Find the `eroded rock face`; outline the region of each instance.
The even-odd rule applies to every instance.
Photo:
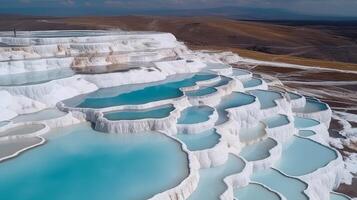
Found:
[[[214,170],[224,166],[227,173],[212,188],[223,188],[216,196],[222,199],[233,199],[236,188],[248,185],[252,174],[273,168],[280,169],[276,165],[284,156],[284,152],[298,135],[299,130],[315,131],[312,137],[303,138],[336,153],[335,159],[328,160],[326,165],[317,166],[312,172],[293,177],[287,173],[281,175],[287,178],[295,178],[308,184],[303,193],[311,199],[327,199],[331,190],[337,187],[342,181],[348,182],[348,178],[341,155],[328,146],[329,138],[327,130],[331,119],[331,110],[329,106],[315,99],[307,98],[297,92],[291,93],[279,82],[267,82],[263,79],[254,77],[251,72],[232,68],[229,64],[244,61],[238,55],[228,52],[219,53],[191,51],[170,33],[123,32],[119,31],[51,31],[47,32],[20,32],[17,38],[10,37],[8,33],[0,33],[0,42],[8,46],[0,48],[0,75],[15,76],[22,74],[44,72],[52,70],[71,69],[75,71],[72,76],[47,79],[36,77],[22,76],[21,85],[0,85],[0,121],[10,120],[18,115],[35,112],[51,107],[56,107],[60,110],[68,113],[56,118],[38,121],[47,128],[34,136],[39,137],[51,129],[67,126],[87,120],[94,124],[95,129],[106,133],[123,135],[144,132],[164,134],[180,143],[188,156],[189,175],[181,183],[169,190],[155,195],[151,199],[168,199],[172,200],[187,199],[196,191],[195,198],[200,196],[199,192],[207,190],[199,177],[208,169]],[[210,109],[206,116],[188,115],[184,123],[177,123],[186,108],[204,106]],[[295,122],[297,116],[315,120],[316,124],[310,126],[298,127]],[[272,189],[261,183],[254,183],[271,191],[282,199],[286,199],[284,190]],[[18,125],[11,123],[0,126],[0,133]],[[106,113],[124,113],[124,117],[109,119]],[[174,108],[164,115],[160,112],[167,104]],[[216,136],[202,134],[209,129],[214,129]],[[240,164],[239,169],[233,169],[232,160]],[[177,134],[186,134],[186,139],[181,141]],[[246,147],[247,154],[240,154],[242,149]],[[191,78],[199,74],[205,74],[200,78]],[[32,136],[23,136],[15,135],[14,139]],[[188,150],[190,145],[199,150]],[[355,143],[351,141],[350,147],[354,147]],[[243,157],[250,154],[249,160]],[[28,125],[34,121],[23,122]],[[0,136],[1,141],[8,139]],[[37,78],[42,81],[33,82]],[[84,104],[87,99],[91,100]]]

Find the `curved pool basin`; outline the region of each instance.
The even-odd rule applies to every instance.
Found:
[[[215,145],[219,143],[221,136],[218,134],[217,133],[215,129],[210,129],[210,130],[195,134],[183,134],[181,133],[177,134],[177,138],[187,145],[187,148],[191,151],[196,151],[213,148]]]
[[[22,125],[16,126],[12,128],[10,128],[2,132],[0,132],[0,137],[8,136],[21,135],[31,134],[41,130],[45,128],[45,125],[41,124],[30,124],[28,125]]]
[[[117,121],[122,120],[132,120],[151,119],[155,119],[168,117],[173,110],[175,110],[175,107],[171,104],[162,106],[147,109],[137,110],[129,110],[113,111],[105,113],[104,112],[104,117],[108,119],[109,120]]]
[[[333,150],[328,147],[306,138],[303,138],[295,136],[290,144],[286,144],[283,149],[281,158],[276,164],[276,168],[289,175],[294,176],[300,176],[308,174],[313,172],[316,170],[325,166],[329,163],[337,158],[337,153]]]
[[[234,195],[238,200],[264,200],[262,199],[271,200],[280,200],[280,198],[278,194],[266,188],[261,185],[255,183],[251,183],[247,185],[247,186],[236,189],[235,188]]]
[[[196,189],[193,193],[187,200],[215,200],[219,199],[219,196],[224,193],[227,187],[223,181],[224,178],[233,174],[242,172],[245,166],[245,164],[243,160],[237,157],[230,154],[227,162],[223,165],[217,167],[204,169],[200,169],[200,177],[198,185]]]
[[[53,80],[65,78],[75,75],[75,72],[70,68],[59,68],[61,69],[56,69],[44,71],[30,71],[32,72],[14,74],[0,75],[0,86],[14,86],[31,85],[45,83]]]
[[[28,114],[20,115],[19,115],[12,120],[13,122],[17,123],[21,122],[38,121],[48,120],[57,118],[65,116],[67,113],[57,110],[59,109],[53,108],[49,108],[51,109],[45,109],[38,112]]]
[[[116,106],[125,105],[136,105],[163,100],[176,98],[180,97],[184,95],[180,88],[183,87],[187,87],[195,85],[197,81],[208,80],[217,77],[217,75],[209,74],[197,74],[193,76],[180,81],[170,82],[162,84],[150,86],[140,89],[116,95],[117,96],[104,97],[100,95],[92,95],[96,98],[89,97],[85,98],[85,99],[75,107],[86,108],[100,108]],[[101,93],[101,89],[93,93]]]
[[[217,124],[221,124],[226,121],[228,120],[226,109],[234,108],[246,105],[253,103],[256,99],[256,97],[252,95],[240,92],[234,92],[222,98],[218,106],[217,105],[217,109],[219,116],[219,120],[218,118]]]
[[[233,72],[232,75],[235,76],[244,76],[249,75],[252,73],[246,70],[241,69],[233,68]]]
[[[282,173],[277,170],[270,168],[268,169],[259,171],[254,173],[251,179],[256,182],[261,183],[274,190],[278,192],[288,199],[289,200],[308,200],[308,198],[304,192],[304,191],[307,187],[307,184],[300,180],[283,175]]]
[[[274,140],[270,138],[268,138],[266,139],[261,141],[250,145],[248,145],[241,149],[240,155],[248,161],[255,161],[264,159],[269,157],[270,156],[270,152],[269,151],[273,148],[279,144]]]
[[[295,116],[294,119],[294,124],[295,128],[301,129],[308,128],[319,125],[321,123],[316,120],[308,118],[299,117]]]
[[[183,152],[180,143],[159,133],[121,136],[98,133],[85,124],[61,129],[54,133],[57,137],[50,139],[47,144],[32,150],[13,160],[6,161],[0,165],[0,193],[4,199],[40,199],[44,198],[55,200],[71,200],[86,199],[90,200],[113,199],[147,199],[158,193],[179,185],[188,175],[188,162],[187,154]]]
[[[278,92],[266,90],[251,90],[253,91],[249,91],[249,93],[257,97],[260,102],[261,106],[261,109],[265,109],[277,106],[275,100],[284,98],[283,97],[282,94]]]
[[[351,198],[350,198],[345,195],[333,192],[331,192],[330,195],[330,200],[351,200]]]
[[[307,99],[306,102],[305,107],[301,109],[297,110],[300,112],[307,113],[311,113],[327,110],[329,109],[328,105],[322,102],[315,100],[311,99]]]
[[[274,128],[286,125],[290,123],[290,121],[286,115],[279,114],[265,119],[263,121],[268,127],[269,128]]]
[[[256,97],[255,96],[240,92],[234,92],[222,98],[218,106],[217,105],[217,110],[219,117],[216,123],[216,125],[219,125],[229,120],[227,115],[229,113],[225,110],[228,109],[238,107],[246,105],[253,103],[256,99]]]
[[[221,78],[218,82],[211,85],[209,86],[215,88],[217,87],[220,87],[228,84],[232,79],[228,77],[224,76],[221,76]]]
[[[189,91],[185,93],[188,97],[192,97],[203,96],[211,94],[217,92],[217,89],[216,89],[212,87],[204,87],[202,88],[201,88],[197,90]]]
[[[244,88],[250,88],[259,86],[263,84],[263,81],[261,79],[257,78],[251,78],[251,79],[244,81],[243,80],[243,84]]]
[[[301,136],[304,137],[309,137],[317,134],[313,131],[311,130],[301,130],[297,133]]]
[[[4,158],[9,156],[14,155],[20,151],[26,148],[28,148],[38,144],[42,143],[42,139],[38,137],[30,137],[28,138],[17,138],[16,140],[0,141],[0,160]]]
[[[204,122],[209,120],[210,114],[211,116],[214,112],[214,108],[207,106],[202,106],[192,106],[185,109],[181,112],[181,115],[177,122],[179,124],[194,124]]]
[[[299,94],[291,92],[287,92],[290,98],[290,99],[294,100],[302,98],[303,96]]]

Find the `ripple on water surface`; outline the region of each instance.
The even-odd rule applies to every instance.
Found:
[[[58,130],[57,134],[64,133],[68,134],[51,138],[47,144],[28,152],[13,160],[6,161],[0,165],[0,193],[3,199],[36,199],[69,200],[88,199],[92,200],[99,199],[147,199],[158,193],[176,186],[188,175],[187,155],[182,152],[180,144],[165,136],[154,133],[143,135],[130,135],[126,136],[108,135],[96,132],[85,125],[81,125]]]

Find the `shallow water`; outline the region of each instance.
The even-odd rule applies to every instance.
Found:
[[[263,120],[263,121],[268,127],[269,128],[273,128],[283,126],[289,124],[290,122],[287,116],[285,115],[278,114],[278,115],[273,116]]]
[[[252,78],[248,80],[243,82],[243,84],[244,88],[248,88],[255,87],[261,85],[263,84],[261,83],[263,83],[261,79],[256,78]]]
[[[254,183],[250,183],[250,184],[244,187],[236,189],[234,193],[234,196],[240,200],[264,200],[262,199],[271,200],[280,200],[280,196],[275,193],[260,185]]]
[[[322,145],[309,139],[294,136],[294,137],[290,144],[283,144],[283,150],[281,158],[276,164],[276,168],[289,175],[295,176],[299,176],[307,174],[313,172],[318,169],[325,166],[332,161],[337,158],[337,154],[333,150],[328,147]]]
[[[351,200],[349,198],[341,194],[334,193],[330,193],[330,200]]]
[[[276,170],[271,168],[268,169],[259,171],[253,174],[254,175],[250,178],[256,182],[261,183],[274,190],[280,193],[288,199],[291,200],[308,200],[308,197],[304,194],[304,190],[307,188],[307,184],[297,179],[288,177],[283,175],[283,174]]]
[[[31,124],[29,125],[22,125],[11,128],[6,130],[7,131],[0,132],[0,135],[1,137],[6,136],[20,135],[24,135],[34,133],[41,130],[42,129],[46,127],[42,124]]]
[[[307,98],[306,103],[305,107],[301,110],[304,112],[310,113],[313,112],[317,112],[325,110],[329,109],[328,108],[326,104],[321,102],[310,99],[308,99]]]
[[[269,157],[270,155],[269,151],[276,146],[277,146],[277,142],[274,140],[270,138],[268,138],[264,140],[250,145],[248,145],[241,149],[240,155],[248,161],[255,161],[264,159]]]
[[[299,129],[312,127],[320,124],[321,123],[317,121],[312,119],[299,117],[295,116],[294,119],[294,126]]]
[[[13,86],[30,85],[43,83],[48,82],[53,80],[65,78],[73,76],[75,73],[72,69],[68,68],[62,68],[60,69],[56,69],[44,71],[34,71],[26,73],[10,74],[4,75],[0,75],[0,86]]]
[[[265,127],[263,123],[259,123],[257,126],[249,128],[244,128],[240,129],[239,134],[239,138],[241,142],[250,142],[256,140],[265,136],[266,134]]]
[[[210,129],[212,130],[205,131],[201,133],[193,134],[183,134],[181,133],[177,134],[177,138],[186,144],[188,149],[192,151],[197,151],[211,148],[218,144],[221,137],[222,136],[218,135],[215,129]]]
[[[47,109],[37,112],[29,114],[20,115],[14,118],[12,121],[17,123],[19,122],[38,121],[53,119],[61,117],[66,115],[67,113],[57,110],[59,109],[53,108],[51,109]]]
[[[81,125],[58,130],[59,136],[53,138],[45,145],[28,152],[13,160],[6,161],[0,165],[0,193],[3,199],[35,199],[70,200],[87,199],[91,200],[100,199],[147,199],[155,194],[176,186],[188,175],[187,155],[181,151],[181,145],[175,141],[158,133],[152,133],[144,135],[135,135],[125,136],[109,135],[93,131],[88,125]]]
[[[217,105],[217,109],[219,116],[219,118],[217,122],[217,125],[221,124],[227,121],[228,120],[227,113],[225,110],[226,109],[238,107],[245,105],[247,105],[253,103],[255,100],[257,98],[251,95],[239,92],[233,92],[233,93],[222,98],[218,106]]]
[[[192,195],[187,200],[217,200],[221,194],[225,191],[227,187],[223,181],[224,178],[230,175],[241,172],[245,168],[245,163],[240,159],[235,156],[231,155],[230,154],[229,158],[225,164],[221,166],[213,168],[203,169],[200,170],[200,178],[198,186]]]
[[[301,130],[297,133],[301,136],[304,137],[309,137],[317,134],[313,131],[309,130]]]
[[[180,81],[172,82],[146,87],[142,89],[137,90],[126,93],[123,93],[116,96],[106,97],[102,97],[98,96],[94,98],[88,97],[83,100],[77,107],[86,108],[101,108],[114,106],[127,105],[134,105],[143,104],[151,102],[175,98],[183,96],[183,92],[178,88],[193,86],[198,81],[208,80],[217,77],[217,75],[209,74],[197,74],[190,78],[185,79]],[[95,93],[100,93],[100,90]]]
[[[213,114],[214,110],[214,109],[208,106],[193,106],[185,109],[181,112],[181,115],[177,122],[179,124],[192,124],[204,122],[209,120],[209,116]]]
[[[140,110],[132,110],[114,111],[106,113],[104,113],[104,117],[108,119],[109,120],[119,121],[120,120],[136,120],[154,118],[164,118],[169,116],[170,114],[175,108],[174,106],[170,104],[170,105],[163,106]]]
[[[187,93],[185,94],[189,97],[193,97],[202,96],[214,93],[215,92],[217,92],[217,89],[210,87],[204,87],[197,90],[185,92]]]
[[[284,97],[278,92],[273,91],[259,90],[252,90],[254,91],[249,91],[249,93],[257,97],[261,105],[261,109],[265,109],[277,106],[277,105],[274,100],[281,99]]]

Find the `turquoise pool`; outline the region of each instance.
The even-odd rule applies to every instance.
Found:
[[[265,109],[277,106],[277,105],[274,100],[281,99],[284,97],[279,92],[264,90],[252,90],[254,91],[249,91],[249,93],[257,97],[260,102],[261,106],[261,109]]]
[[[217,89],[216,89],[212,87],[204,87],[200,88],[201,89],[186,92],[186,95],[189,97],[193,97],[202,96],[210,94],[217,92]]]
[[[215,82],[212,86],[211,84],[210,87],[215,87],[213,88],[218,87],[225,85],[227,85],[232,79],[225,76],[221,76],[221,80],[216,83]]]
[[[165,136],[158,134],[126,135],[128,136],[108,135],[94,131],[86,124],[73,127],[63,128],[57,131],[47,144],[25,153],[17,158],[0,164],[0,193],[3,199],[40,199],[63,200],[71,200],[86,199],[90,200],[115,199],[147,199],[158,193],[176,186],[188,176],[188,167],[187,155],[182,151],[179,143]]]
[[[284,196],[289,200],[308,200],[308,197],[305,195],[304,190],[307,189],[307,184],[298,179],[288,177],[284,175],[275,169],[270,168],[268,169],[259,171],[253,174],[254,175],[250,178],[256,182],[261,183],[274,190],[280,193]]]
[[[179,124],[192,124],[204,122],[209,120],[210,114],[211,116],[214,112],[214,108],[212,108],[208,106],[194,106],[184,109],[181,113],[181,115],[177,122]]]
[[[306,105],[305,106],[302,110],[304,112],[308,113],[317,112],[321,111],[328,110],[328,108],[327,104],[311,99],[307,99],[306,101]]]
[[[351,199],[346,196],[342,194],[334,193],[331,192],[330,195],[330,200],[349,200]]]
[[[294,119],[294,125],[295,127],[300,129],[307,128],[308,128],[319,125],[321,123],[313,119],[299,117],[295,116]]]
[[[236,189],[234,192],[234,196],[240,200],[265,200],[263,199],[270,200],[280,200],[280,199],[279,195],[258,184],[252,183],[251,183],[246,186],[241,188]]]
[[[205,131],[201,133],[193,134],[183,134],[181,133],[177,134],[177,138],[187,145],[187,148],[191,151],[197,151],[212,148],[217,144],[218,144],[221,137],[216,131],[215,129],[210,129],[212,130]]]
[[[317,134],[313,131],[311,130],[301,130],[297,133],[301,136],[304,137],[309,137]]]
[[[231,75],[236,76],[243,76],[251,74],[250,72],[242,69],[233,68],[233,74]]]
[[[270,155],[269,151],[276,146],[277,146],[277,142],[274,140],[270,138],[268,138],[266,139],[261,141],[250,145],[248,145],[241,149],[240,155],[248,161],[255,161],[264,159],[269,157]]]
[[[175,108],[172,104],[171,104],[163,106],[140,110],[129,110],[115,111],[104,113],[104,117],[108,119],[109,120],[117,121],[122,120],[136,120],[154,118],[164,118],[169,116],[170,114]]]
[[[302,98],[302,95],[296,93],[290,92],[288,92],[288,94],[290,98],[290,99],[294,100]]]
[[[252,78],[248,80],[243,82],[244,89],[245,88],[250,88],[259,86],[263,84],[262,80],[257,78]]]
[[[58,69],[43,71],[36,71],[24,73],[14,74],[4,75],[0,75],[0,86],[13,86],[30,85],[43,83],[48,82],[53,80],[65,78],[73,76],[76,73],[70,68],[62,68]]]
[[[221,101],[217,107],[218,115],[219,113],[219,118],[217,122],[217,125],[221,124],[228,120],[227,113],[225,110],[226,109],[238,107],[250,104],[254,102],[256,98],[252,95],[247,94],[239,92],[233,92],[233,93],[227,96],[223,97]]]
[[[85,98],[82,102],[77,105],[77,107],[84,108],[100,108],[116,106],[125,105],[134,105],[143,104],[151,102],[175,98],[183,96],[183,92],[179,88],[183,87],[187,87],[195,85],[197,81],[208,80],[217,77],[217,75],[209,74],[197,74],[193,76],[180,81],[171,82],[147,87],[126,93],[122,93],[118,95],[114,96],[107,97],[103,97],[93,94],[89,95],[96,96],[95,98],[89,97]],[[98,90],[98,91],[94,93],[99,93],[102,91]]]
[[[278,114],[279,115],[275,115],[275,116],[264,119],[263,121],[268,127],[269,128],[274,128],[286,125],[290,123],[290,122],[287,116],[286,115]]]
[[[218,167],[205,169],[200,169],[200,178],[198,186],[192,195],[187,200],[217,200],[222,193],[228,188],[223,181],[224,178],[235,173],[240,173],[244,169],[245,165],[244,161],[237,157],[230,154],[228,161],[223,165]]]
[[[293,141],[289,144],[284,145],[281,159],[276,163],[276,168],[289,175],[295,176],[299,176],[307,174],[313,172],[318,169],[325,166],[329,163],[337,158],[337,153],[328,147],[322,145],[309,139],[294,136]]]

